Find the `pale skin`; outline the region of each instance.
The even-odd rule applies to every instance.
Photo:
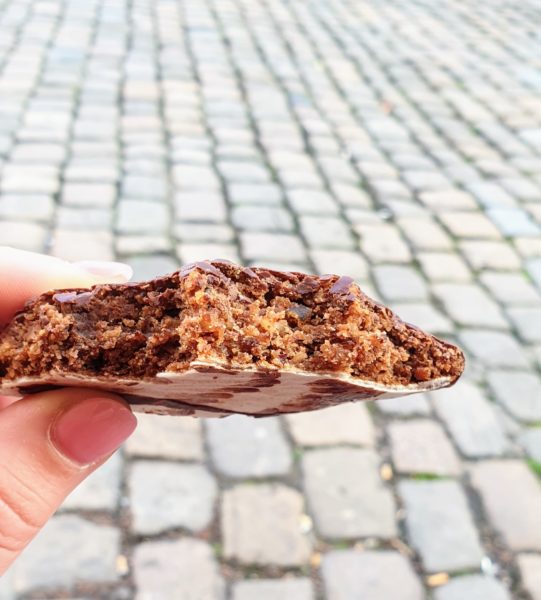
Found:
[[[0,577],[52,515],[71,491],[110,457],[135,428],[136,420],[126,403],[118,396],[90,389],[65,388],[60,390],[45,392],[19,399],[0,396]],[[51,289],[73,287],[86,287],[98,283],[126,281],[130,276],[129,267],[118,263],[70,263],[51,257],[0,247],[0,330],[29,298]]]

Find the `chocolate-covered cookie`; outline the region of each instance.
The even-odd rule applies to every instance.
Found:
[[[212,416],[239,413],[259,416],[316,409],[346,401],[403,395],[452,385],[462,373],[465,361],[460,349],[400,320],[392,311],[368,298],[350,278],[335,275],[317,276],[258,268],[244,268],[224,260],[190,264],[179,271],[147,282],[93,286],[94,288],[50,291],[29,302],[0,334],[0,394],[25,394],[63,386],[83,386],[119,392],[137,409],[152,413]]]

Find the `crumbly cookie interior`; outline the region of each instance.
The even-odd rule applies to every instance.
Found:
[[[441,377],[457,378],[463,370],[463,355],[459,349],[399,320],[391,311],[368,298],[351,279],[334,275],[321,277],[296,273],[285,273],[259,268],[248,269],[223,261],[195,263],[181,271],[148,282],[123,285],[100,285],[91,289],[65,290],[46,293],[30,303],[0,335],[0,378],[12,379],[54,371],[127,378],[151,378],[162,371],[183,372],[195,361],[223,364],[233,368],[289,369],[320,373],[335,373],[389,385],[409,385]]]

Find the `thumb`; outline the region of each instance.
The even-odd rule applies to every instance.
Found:
[[[0,412],[0,576],[52,515],[67,495],[105,460],[133,432],[137,421],[121,397],[111,394],[84,389],[66,389],[40,393],[12,404]]]

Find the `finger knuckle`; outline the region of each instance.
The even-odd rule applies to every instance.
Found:
[[[37,493],[7,468],[1,466],[0,471],[0,548],[9,552],[19,552],[37,532],[43,524],[35,517],[36,498],[40,498]]]

